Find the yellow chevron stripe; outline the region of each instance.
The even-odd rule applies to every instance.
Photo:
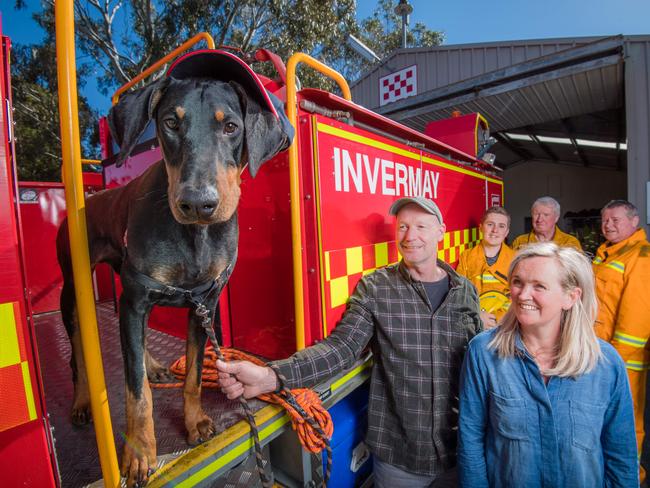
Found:
[[[27,361],[21,362],[21,367],[26,398],[27,406],[29,414],[29,419],[32,420],[36,419],[36,410],[33,391],[29,371],[29,367]]]
[[[0,368],[14,365],[21,363],[19,344],[14,313],[14,307],[13,303],[4,303],[0,305]]]

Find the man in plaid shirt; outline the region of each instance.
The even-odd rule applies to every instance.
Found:
[[[374,482],[376,487],[395,488],[439,486],[454,477],[450,471],[456,464],[456,445],[459,372],[468,342],[481,330],[477,292],[471,283],[459,275],[447,264],[437,259],[438,243],[444,238],[445,228],[440,210],[434,202],[422,197],[405,197],[394,202],[389,213],[396,216],[396,240],[403,259],[400,263],[386,267],[364,277],[349,300],[346,312],[330,336],[319,343],[296,353],[287,359],[273,362],[286,378],[288,388],[312,386],[350,367],[370,344],[374,359],[371,381],[366,442],[374,456]],[[218,363],[222,390],[231,400],[242,395],[248,398],[279,389],[279,381],[273,369],[244,362]]]

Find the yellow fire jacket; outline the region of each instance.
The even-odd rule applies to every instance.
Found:
[[[556,226],[553,240],[558,246],[573,247],[581,251],[582,249],[580,242],[573,236],[562,231]],[[530,233],[521,235],[516,238],[515,239],[512,244],[512,249],[517,250],[521,247],[530,243],[538,242],[535,234],[532,230]]]
[[[650,365],[650,351],[647,346],[650,335],[650,254],[650,244],[643,229],[639,229],[627,239],[616,244],[606,242],[599,247],[593,263],[599,307],[595,330],[598,336],[604,340],[612,343],[624,360],[627,368],[634,371],[646,371]]]
[[[457,268],[457,272],[467,278],[477,288],[481,309],[494,314],[499,321],[510,307],[510,294],[507,275],[510,263],[516,253],[504,243],[501,248],[497,261],[490,267],[487,263],[481,243],[461,254]]]

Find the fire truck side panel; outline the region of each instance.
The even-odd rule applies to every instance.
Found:
[[[461,252],[476,244],[479,239],[478,224],[484,209],[502,199],[502,182],[473,168],[321,115],[312,115],[302,111],[298,114],[298,134],[301,195],[301,217],[305,322],[305,344],[312,344],[328,335],[345,310],[345,304],[361,276],[399,259],[394,233],[394,224],[386,209],[399,196],[422,194],[437,201],[445,217],[447,231],[439,249],[439,258],[455,265]],[[285,357],[294,351],[293,330],[292,264],[290,252],[289,179],[285,156],[281,156],[266,165],[255,180],[245,180],[239,213],[241,227],[238,264],[229,285],[231,322],[233,345],[269,358]],[[473,140],[473,132],[466,137]]]
[[[28,290],[32,311],[35,314],[59,310],[59,301],[62,284],[62,278],[56,255],[56,236],[58,229],[66,214],[64,189],[62,183],[50,182],[21,182],[19,184],[19,207],[22,227]],[[100,301],[111,300],[113,296],[112,277],[108,265],[101,264],[96,267],[93,278],[96,298]],[[83,173],[86,194],[102,189],[101,174]],[[91,183],[91,177],[100,177],[99,181]]]
[[[345,309],[345,304],[360,278],[378,268],[398,261],[399,257],[395,240],[393,219],[386,213],[390,205],[398,197],[422,194],[436,201],[445,217],[446,234],[439,248],[439,258],[455,265],[461,252],[475,244],[479,240],[478,224],[486,204],[487,183],[500,190],[502,183],[473,169],[378,135],[318,115],[315,119],[318,171],[318,204],[323,267],[322,280],[325,325],[324,336],[331,331]]]
[[[286,154],[282,154],[265,164],[254,180],[246,170],[242,176],[242,193],[238,212],[240,235],[237,263],[228,285],[230,320],[229,327],[232,332],[232,346],[270,358],[285,357],[293,351],[295,340],[291,325],[294,317],[292,296],[293,282],[292,273],[288,165]]]
[[[10,44],[8,38],[2,36],[2,47],[0,54],[0,101],[2,105],[0,112],[0,236],[0,284],[0,386],[0,443],[2,455],[0,459],[0,470],[4,486],[26,486],[41,487],[56,486],[54,462],[48,438],[49,429],[47,420],[44,416],[43,394],[39,380],[38,360],[30,329],[31,313],[26,297],[26,285],[19,216],[16,208],[17,190],[15,166],[12,156],[14,152],[11,122],[8,118],[10,103],[10,85],[8,55]]]

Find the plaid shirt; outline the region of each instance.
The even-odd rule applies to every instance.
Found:
[[[369,399],[367,443],[371,451],[383,461],[411,472],[426,475],[436,475],[454,466],[456,458],[459,374],[467,344],[481,329],[478,297],[474,287],[445,263],[438,261],[438,265],[450,275],[450,291],[438,310],[432,311],[422,283],[412,279],[404,264],[391,265],[364,277],[349,300],[346,312],[330,336],[317,344],[275,363],[286,377],[290,388],[314,385],[350,367],[370,342],[374,358]]]

